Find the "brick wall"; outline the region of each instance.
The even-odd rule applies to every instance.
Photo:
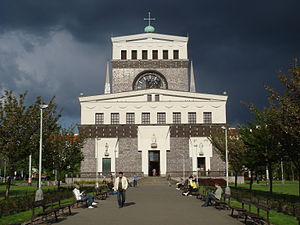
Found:
[[[84,146],[82,150],[84,156],[84,160],[81,163],[81,172],[94,172],[96,171],[96,167],[95,150],[95,139],[93,138],[87,138],[86,137]]]
[[[142,161],[141,152],[138,152],[137,142],[137,138],[120,138],[119,141],[119,152],[117,160],[116,168],[117,172],[121,171],[128,172],[141,172],[142,170]]]

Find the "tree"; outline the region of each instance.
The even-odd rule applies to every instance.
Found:
[[[59,132],[53,133],[46,139],[47,145],[44,150],[45,160],[44,166],[48,169],[55,170],[57,171],[58,188],[60,186],[60,182],[64,179],[66,174],[70,172],[74,172],[79,169],[80,163],[83,159],[83,155],[81,151],[83,146],[84,140],[81,136],[75,136],[73,132],[74,128],[67,129],[61,128]]]
[[[237,180],[238,174],[242,171],[243,167],[243,156],[245,151],[245,147],[246,147],[240,137],[238,130],[229,129],[228,132],[228,161],[230,165],[230,168],[233,170],[235,178],[235,187],[237,187]],[[209,138],[212,144],[216,149],[219,154],[224,161],[226,156],[225,155],[226,151],[225,146],[225,140],[224,133],[222,130],[218,130],[210,137]]]
[[[300,195],[300,130],[300,68],[298,63],[299,59],[295,58],[288,72],[279,74],[279,78],[284,87],[284,91],[281,93],[268,86],[264,87],[269,91],[269,99],[270,105],[277,116],[273,119],[274,126],[276,126],[278,132],[275,134],[279,141],[285,153],[293,163],[298,172],[299,184],[299,197]]]
[[[11,179],[18,163],[20,161],[32,154],[38,151],[39,129],[39,115],[40,104],[42,104],[40,96],[37,98],[34,104],[25,106],[25,99],[27,93],[16,95],[11,91],[5,91],[4,95],[0,99],[0,154],[5,159],[8,177],[6,188],[6,197],[8,197],[10,188]],[[56,105],[53,98],[49,103],[49,107],[45,110],[43,123],[45,124],[45,130],[49,132],[55,128],[59,117],[56,112]]]
[[[240,131],[242,139],[244,143],[249,149],[246,153],[245,162],[253,171],[258,170],[261,165],[267,168],[269,172],[269,181],[270,191],[272,194],[273,188],[272,189],[273,172],[273,165],[281,161],[281,146],[277,138],[274,134],[277,132],[277,128],[273,122],[277,115],[269,108],[264,108],[261,112],[254,106],[250,104],[250,108],[254,115],[254,122],[248,122],[246,127],[244,125]]]

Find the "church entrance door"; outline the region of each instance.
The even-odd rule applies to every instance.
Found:
[[[103,175],[107,176],[111,174],[111,158],[103,158],[102,161],[102,169]]]
[[[149,170],[148,172],[149,176],[159,176],[160,174],[160,151],[156,150],[157,151],[149,151],[148,155],[149,161]]]

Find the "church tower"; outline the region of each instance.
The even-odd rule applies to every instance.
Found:
[[[188,55],[188,37],[155,33],[155,28],[149,23],[155,19],[150,17],[144,19],[148,21],[143,33],[116,37],[112,37],[112,60],[107,64],[105,88],[104,94],[92,96],[79,96],[81,108],[81,123],[78,130],[87,138],[83,149],[84,159],[81,165],[81,173],[93,174],[97,171],[101,175],[113,174],[119,171],[124,171],[129,177],[134,173],[143,176],[162,175],[182,176],[185,172],[182,168],[189,172],[206,171],[224,171],[224,163],[214,150],[208,138],[214,130],[226,124],[226,108],[227,96],[221,95],[198,93],[196,89],[194,69]],[[111,65],[111,77],[109,70]]]

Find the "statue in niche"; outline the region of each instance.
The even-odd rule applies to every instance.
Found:
[[[155,134],[153,133],[151,140],[151,147],[153,148],[157,148],[157,140]]]

